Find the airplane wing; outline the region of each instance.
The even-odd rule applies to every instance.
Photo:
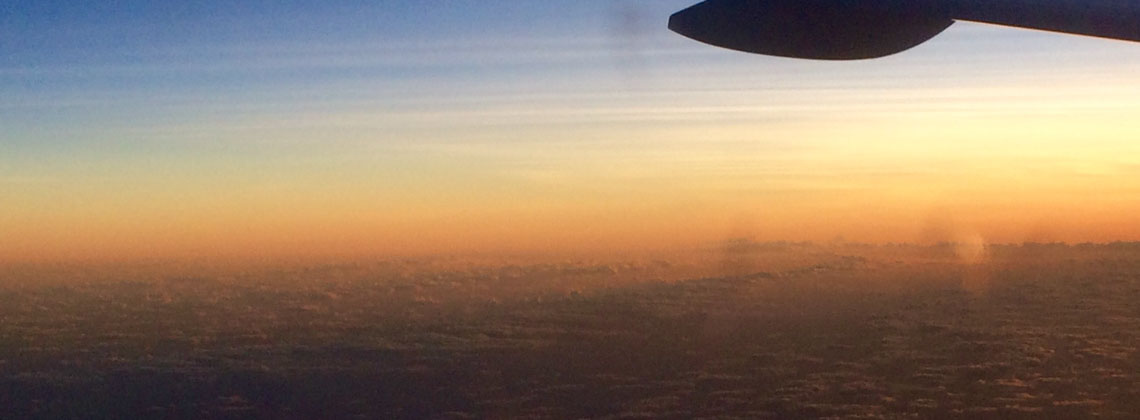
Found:
[[[673,31],[702,42],[735,50],[777,56],[815,59],[842,60],[876,58],[901,52],[922,43],[938,34],[958,20],[979,22],[1140,42],[1140,0],[708,0],[672,15],[668,26]]]

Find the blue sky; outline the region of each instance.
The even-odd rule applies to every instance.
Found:
[[[44,134],[73,127],[90,134],[96,128],[215,121],[242,113],[286,113],[302,110],[400,108],[451,106],[452,97],[493,100],[512,95],[565,95],[622,90],[656,91],[708,86],[775,89],[800,87],[871,88],[907,83],[945,83],[977,77],[1011,77],[1010,71],[1038,72],[1046,65],[1074,66],[1081,57],[1074,48],[1113,48],[1110,44],[1083,42],[1049,34],[962,25],[916,51],[880,62],[838,65],[769,59],[709,49],[664,30],[667,15],[687,5],[687,1],[427,1],[361,2],[196,2],[192,4],[138,1],[86,3],[43,1],[8,2],[0,15],[0,89],[6,93],[0,103],[9,143],[69,142],[20,134],[20,128]],[[1095,59],[1111,60],[1106,53]]]
[[[396,146],[448,136],[448,128],[498,140],[521,124],[612,124],[623,118],[674,118],[687,100],[694,104],[686,118],[731,118],[743,106],[766,107],[770,112],[743,115],[757,120],[791,118],[796,101],[825,110],[836,106],[830,96],[837,92],[864,92],[856,106],[878,106],[891,99],[888,93],[917,88],[974,89],[1012,85],[1056,84],[1056,80],[1095,80],[1099,74],[1120,74],[1140,67],[1134,47],[1125,43],[963,23],[915,50],[881,60],[850,63],[825,63],[754,56],[706,47],[666,31],[667,15],[688,5],[688,1],[579,0],[571,1],[385,1],[375,2],[107,2],[7,1],[0,11],[0,122],[6,129],[0,135],[9,161],[25,153],[76,156],[110,150],[116,153],[220,147],[221,153],[280,140],[281,146],[315,141],[331,148],[360,146],[360,126],[393,135],[366,137],[367,147]],[[475,120],[485,130],[469,130]]]
[[[201,108],[173,117],[193,117],[195,112],[228,112],[227,106],[269,111],[276,107],[305,107],[315,103],[359,101],[357,86],[386,87],[393,93],[434,94],[430,91],[416,92],[420,81],[435,78],[489,86],[518,74],[547,70],[552,66],[544,59],[556,57],[564,49],[592,53],[607,36],[605,19],[615,6],[608,2],[572,1],[557,2],[465,1],[390,1],[349,3],[299,2],[199,2],[192,6],[150,2],[117,2],[79,5],[72,2],[19,2],[6,4],[0,27],[0,87],[5,93],[6,123],[44,128],[56,125],[78,124],[86,128],[122,118],[154,120],[163,109],[177,104]],[[383,101],[386,91],[374,91],[371,102]]]

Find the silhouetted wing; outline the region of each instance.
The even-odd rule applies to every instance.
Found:
[[[935,36],[957,20],[965,20],[1134,41],[1140,41],[1140,0],[708,0],[677,13],[670,18],[669,27],[678,33],[706,43],[737,50],[770,55],[804,58],[841,60],[882,57],[909,49]]]
[[[948,9],[951,17],[955,19],[1099,37],[1133,41],[1140,41],[1140,1],[1134,0],[950,0]]]

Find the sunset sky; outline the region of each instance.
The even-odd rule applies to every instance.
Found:
[[[860,62],[822,62],[756,56],[709,47],[671,33],[665,27],[668,16],[696,0],[627,1],[607,0],[391,0],[348,2],[144,2],[14,1],[0,7],[0,261],[248,256],[347,256],[628,250],[694,246],[730,239],[894,242],[981,239],[989,242],[1138,240],[1140,232],[1140,44],[959,22],[934,40],[894,57]]]

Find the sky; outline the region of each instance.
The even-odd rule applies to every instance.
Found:
[[[1140,230],[1140,118],[1140,46],[1123,42],[959,22],[938,37],[906,53],[870,61],[825,62],[758,56],[706,46],[667,31],[666,18],[692,0],[480,0],[99,2],[13,1],[0,5],[0,262],[232,256],[370,256],[540,252],[611,252],[701,246],[725,240],[907,242],[982,240],[988,242],[1138,240]]]

